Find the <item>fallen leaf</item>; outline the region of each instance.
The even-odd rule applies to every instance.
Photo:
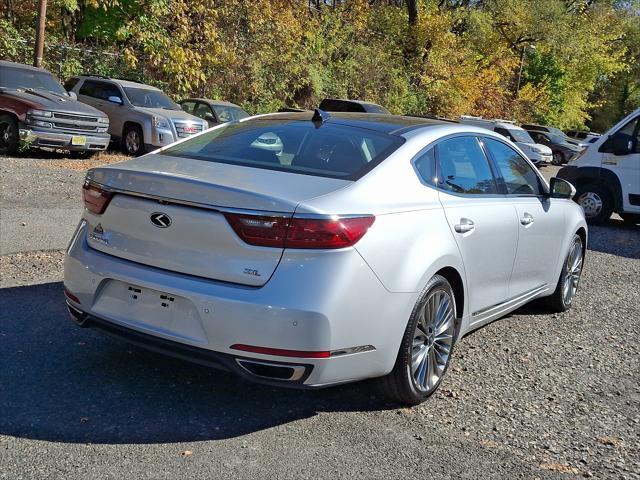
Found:
[[[181,456],[185,457],[190,456],[192,455],[192,451],[188,450],[184,450],[186,451],[181,452]]]
[[[573,474],[577,475],[581,473],[579,469],[574,467],[571,467],[567,465],[556,463],[550,463],[546,464],[540,464],[540,468],[547,470],[556,471],[562,473]]]

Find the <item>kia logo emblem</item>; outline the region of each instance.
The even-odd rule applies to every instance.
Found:
[[[166,228],[170,226],[172,222],[171,218],[167,214],[160,212],[155,212],[150,215],[150,220],[153,225],[159,228]]]

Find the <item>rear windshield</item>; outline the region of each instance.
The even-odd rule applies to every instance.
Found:
[[[318,126],[310,121],[275,119],[254,119],[243,122],[229,123],[171,147],[161,153],[165,155],[190,158],[201,160],[319,176],[356,180],[373,168],[403,143],[402,138],[366,129],[338,124],[326,123]]]

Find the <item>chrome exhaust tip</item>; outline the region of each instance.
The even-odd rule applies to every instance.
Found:
[[[236,359],[237,364],[245,371],[253,376],[270,380],[289,381],[297,381],[303,378],[308,366],[300,365],[280,364],[260,361],[256,360]]]

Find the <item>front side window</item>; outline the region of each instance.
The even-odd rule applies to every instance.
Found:
[[[319,127],[309,120],[273,119],[258,118],[236,123],[228,123],[163,151],[163,155],[191,158],[200,160],[311,175],[356,180],[378,164],[403,143],[402,138],[362,128],[325,123]]]
[[[224,122],[240,120],[249,116],[247,112],[241,108],[236,106],[224,105],[213,105],[213,108],[220,122],[224,123]]]
[[[165,94],[161,91],[148,88],[139,88],[125,87],[124,91],[131,104],[137,107],[158,108],[173,110],[180,110],[180,107],[175,103]]]
[[[497,187],[487,159],[476,137],[455,137],[443,141],[437,145],[437,187],[456,193],[465,194],[494,194],[498,193]]]
[[[539,132],[530,132],[531,137],[532,137],[535,142],[540,144],[549,145],[550,143],[549,139],[546,135],[546,134]]]
[[[514,150],[509,146],[499,141],[485,137],[484,142],[495,162],[499,173],[502,177],[506,185],[507,193],[511,195],[540,195],[544,193],[541,181],[531,165]]]
[[[624,126],[613,134],[624,134],[629,136],[632,143],[632,153],[640,153],[640,117],[636,117],[630,121]],[[600,148],[600,152],[613,153],[613,143],[611,139],[607,139]]]
[[[80,94],[101,100],[107,100],[111,97],[116,97],[121,99],[121,94],[119,90],[115,85],[103,82],[89,80],[85,80],[79,91]]]
[[[193,112],[194,115],[200,118],[210,121],[215,121],[215,118],[210,108],[207,104],[201,102],[198,103]]]

